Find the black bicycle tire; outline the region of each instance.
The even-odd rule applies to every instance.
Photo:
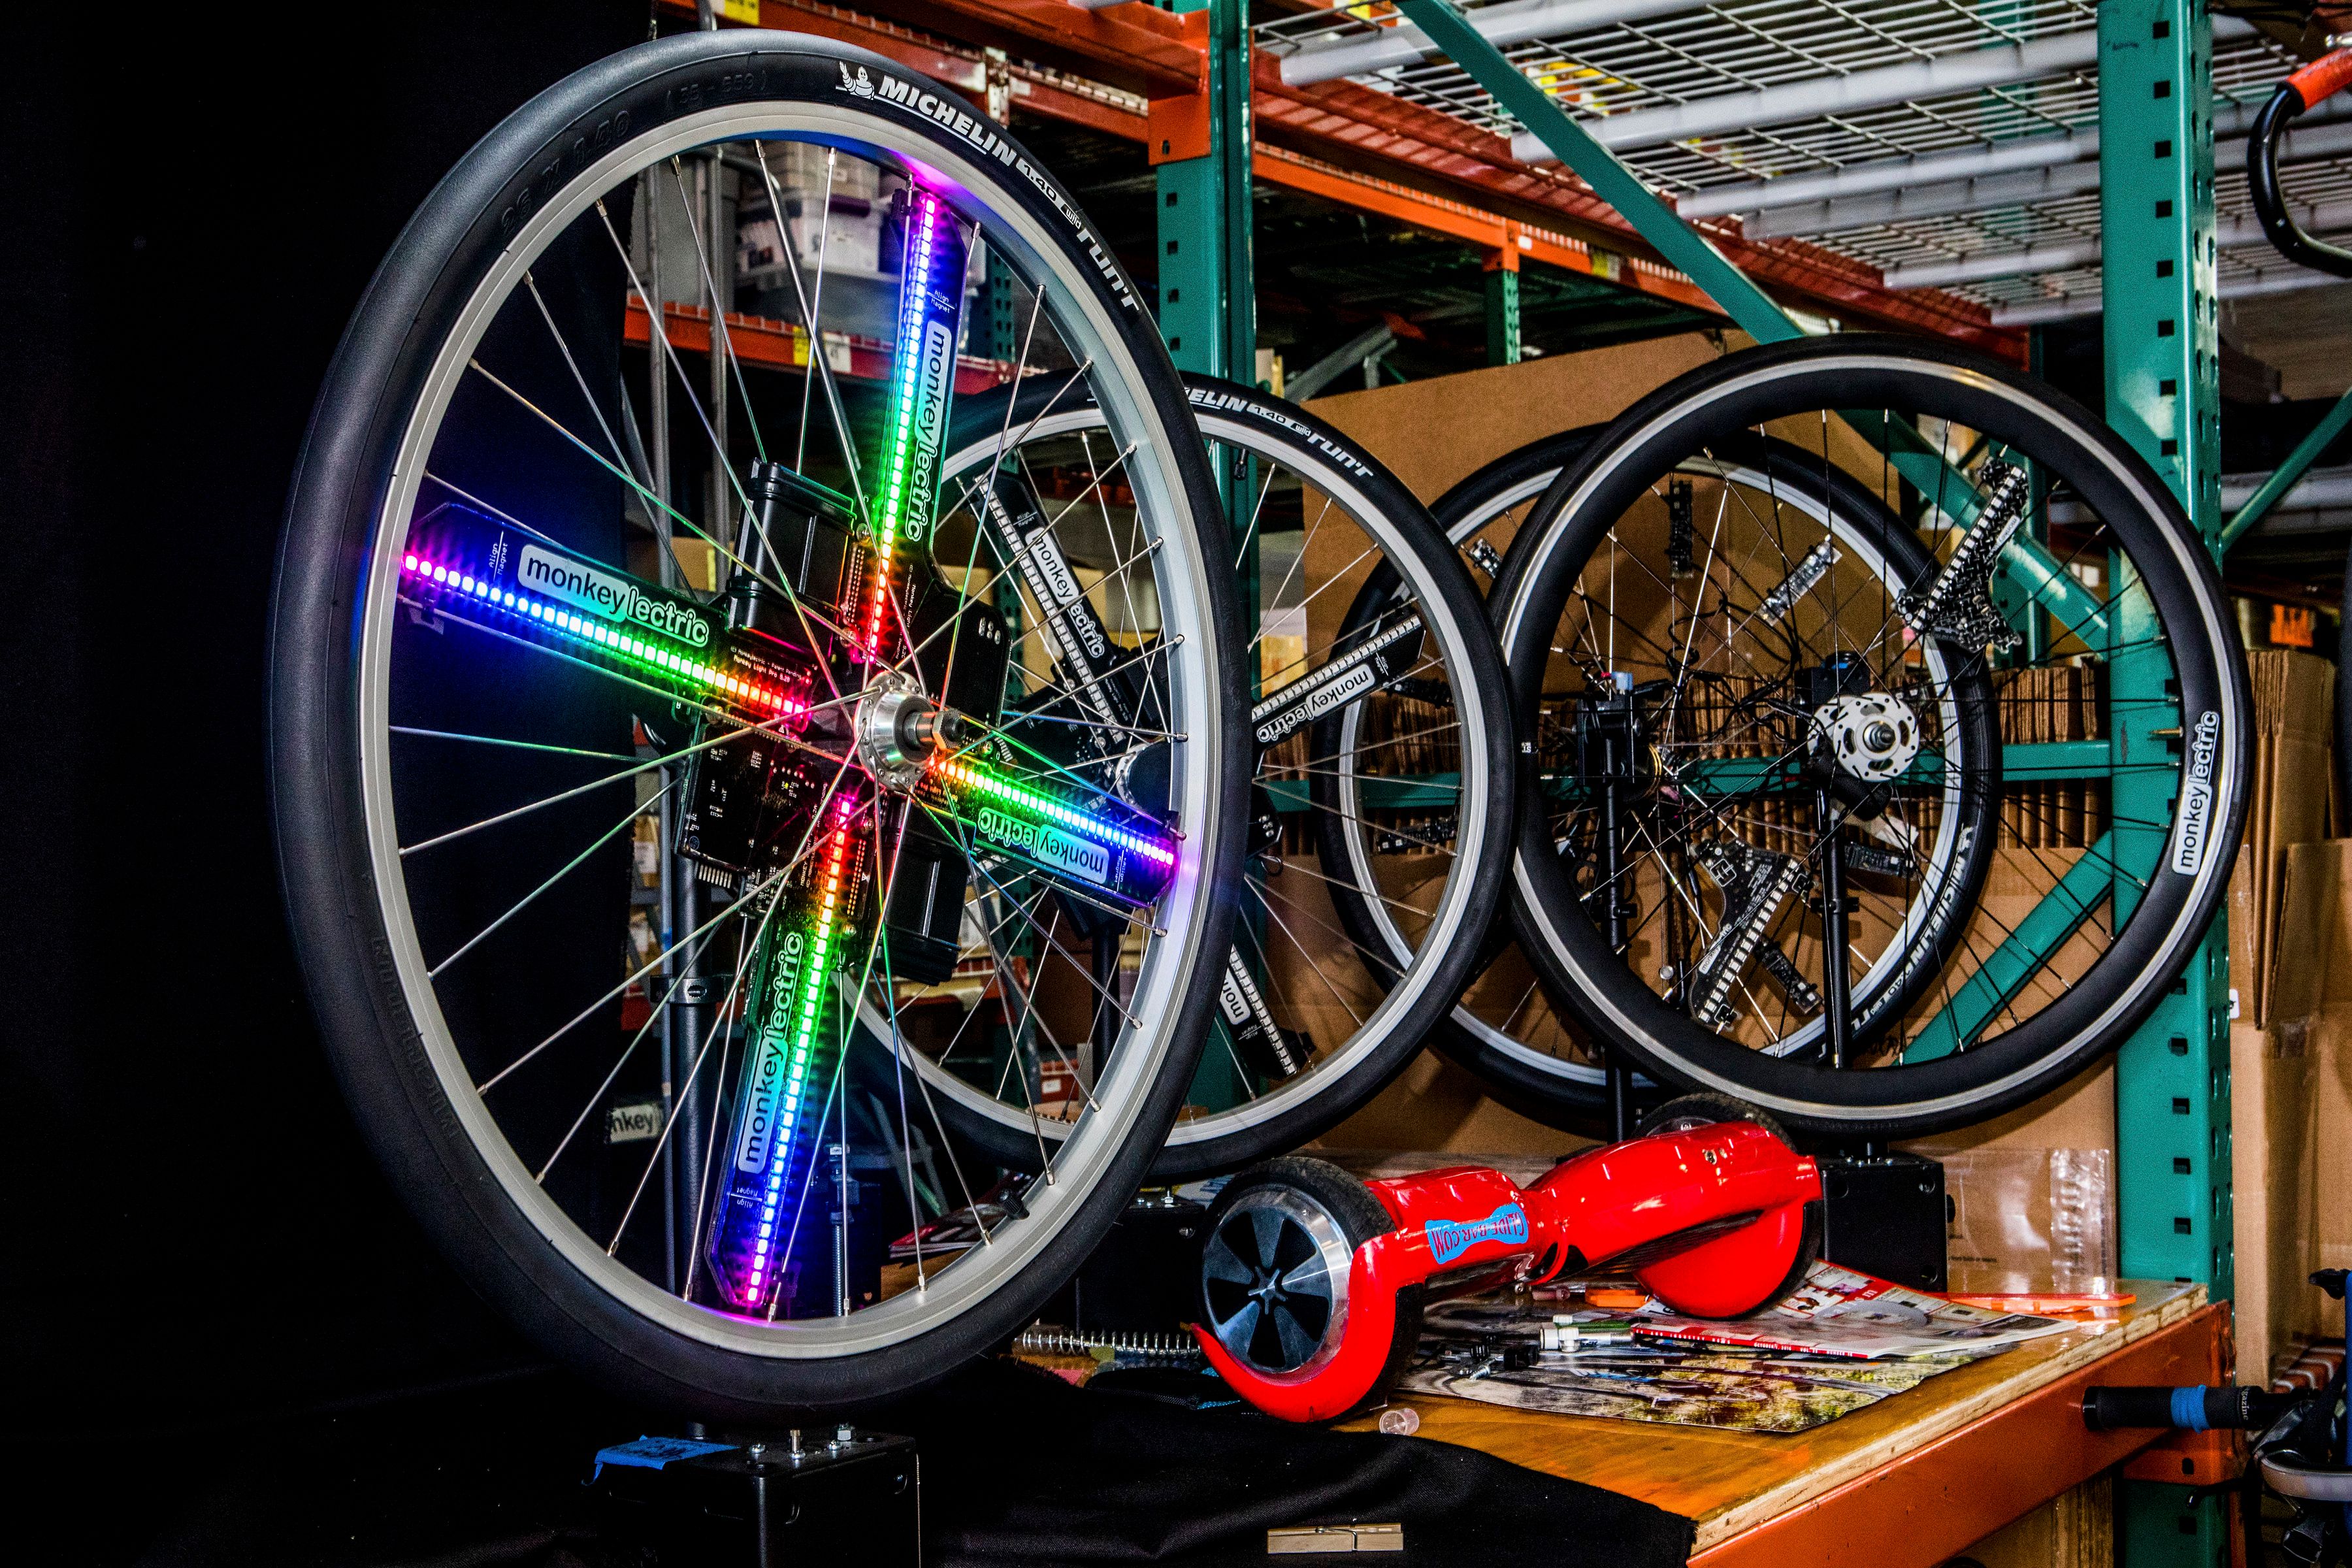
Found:
[[[2217,728],[2210,766],[2215,805],[2192,870],[2160,868],[2137,915],[2088,973],[2027,1023],[1970,1050],[1898,1068],[1835,1072],[1771,1058],[1720,1040],[1687,1020],[1661,1037],[1622,1026],[1637,984],[1583,921],[1552,920],[1560,894],[1538,824],[1524,822],[1513,874],[1513,928],[1557,1005],[1654,1073],[1690,1089],[1712,1089],[1759,1103],[1806,1132],[1878,1138],[1923,1135],[1982,1120],[2029,1101],[2114,1047],[2156,1008],[2223,899],[2244,816],[2251,702],[2228,602],[2213,563],[2168,488],[2138,455],[2080,404],[2004,365],[1946,344],[1848,333],[1750,349],[1685,374],[1636,405],[1538,503],[1489,600],[1507,658],[1547,613],[1534,584],[1541,540],[1607,526],[1613,466],[1628,450],[1713,423],[1744,426],[1770,404],[1771,389],[1802,383],[1816,407],[1897,405],[1907,378],[1939,377],[1933,389],[1975,428],[2028,447],[2066,447],[2078,460],[2065,471],[2097,514],[2156,564],[2148,589],[2173,642],[2183,713],[2211,714]],[[1523,720],[1537,700],[1541,671],[1514,663],[1515,697]],[[2017,431],[2038,424],[2044,443],[2027,442]],[[1911,1097],[1893,1099],[1897,1072]]]
[[[984,130],[1003,151],[1005,172],[994,194],[1065,246],[1136,365],[1158,426],[1182,437],[1171,457],[1203,552],[1222,534],[1222,515],[1176,376],[1150,318],[1051,176],[1000,133],[952,110],[956,97],[877,54],[812,37],[743,30],[677,36],[613,56],[547,89],[475,145],[417,211],[371,281],[330,367],[293,480],[272,608],[271,795],[282,881],[311,1002],[363,1135],[420,1225],[472,1284],[550,1352],[629,1395],[722,1419],[768,1419],[811,1408],[835,1408],[920,1386],[1013,1333],[1086,1258],[1128,1203],[1180,1100],[1215,998],[1213,970],[1191,977],[1177,1018],[1170,1065],[1141,1105],[1138,1128],[1074,1215],[1008,1286],[935,1328],[878,1349],[825,1360],[758,1358],[686,1340],[586,1283],[502,1193],[443,1097],[394,969],[380,912],[356,776],[353,629],[364,600],[354,589],[383,501],[386,476],[435,351],[512,232],[610,144],[714,105],[788,100],[842,107],[852,75],[908,89],[891,124],[970,163]],[[1213,902],[1227,905],[1240,869],[1241,835],[1221,833],[1204,871]],[[1223,647],[1241,646],[1235,596],[1213,579],[1203,608]],[[1239,660],[1223,660],[1208,722],[1245,708]],[[1246,769],[1234,764],[1217,783],[1219,820],[1237,824],[1246,816]],[[1234,717],[1220,723],[1226,758],[1244,756],[1244,728]],[[1213,952],[1229,939],[1214,913],[1203,927]]]
[[[1450,1020],[1440,1047],[1516,1109],[1550,1125],[1587,1127],[1608,1112],[1607,1085],[1588,1073],[1570,1074],[1475,1035],[1455,1019]],[[1874,531],[1898,588],[1911,586],[1934,570],[1933,557],[1866,489],[1835,469],[1822,475],[1789,442],[1773,437],[1749,460],[1770,464],[1776,483],[1851,520],[1877,519]],[[1587,427],[1531,443],[1468,478],[1445,499],[1456,527],[1494,505],[1496,498],[1522,492],[1549,471],[1558,484],[1606,434],[1605,428]],[[1949,920],[1952,910],[1972,908],[1990,870],[1997,798],[1990,773],[1979,772],[1964,781],[1973,816],[1952,899],[1937,900],[1948,918],[1936,921],[1928,948],[1941,963],[1964,933],[1964,923]],[[1908,964],[1902,972],[1869,990],[1856,1023],[1855,1038],[1866,1042],[1933,980],[1933,969]],[[1997,758],[1990,684],[1980,672],[1964,678],[1961,722],[1974,732],[1973,748]],[[1543,510],[1539,500],[1529,522]]]

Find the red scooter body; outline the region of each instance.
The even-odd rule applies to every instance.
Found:
[[[1414,1286],[1457,1293],[1595,1268],[1633,1268],[1646,1289],[1677,1310],[1700,1316],[1734,1316],[1766,1306],[1794,1268],[1803,1245],[1805,1205],[1822,1197],[1818,1167],[1754,1121],[1731,1121],[1631,1140],[1574,1155],[1524,1190],[1496,1170],[1465,1166],[1362,1184],[1396,1226],[1354,1247],[1342,1310],[1332,1314],[1324,1343],[1293,1371],[1272,1373],[1245,1366],[1203,1325],[1192,1330],[1214,1369],[1257,1408],[1288,1420],[1313,1421],[1337,1417],[1367,1400],[1391,1364],[1400,1291]]]

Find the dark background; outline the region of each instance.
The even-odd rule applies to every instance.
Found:
[[[47,8],[11,20],[0,142],[0,795],[8,927],[0,1027],[0,1435],[23,1441],[230,1422],[512,1371],[534,1358],[430,1252],[362,1150],[331,1079],[298,980],[280,902],[267,807],[265,634],[277,531],[311,402],[345,321],[379,259],[442,173],[501,117],[565,73],[646,35],[646,0],[429,0],[350,14],[147,7],[71,21]]]

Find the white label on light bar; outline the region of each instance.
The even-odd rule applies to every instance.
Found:
[[[516,581],[530,591],[571,604],[614,622],[635,622],[698,648],[709,646],[712,633],[708,621],[685,606],[647,596],[633,582],[528,543],[522,548]]]
[[[1109,885],[1109,857],[1108,849],[1043,824],[1031,823],[1006,816],[993,807],[983,807],[977,816],[977,826],[984,836],[1014,848],[1045,866],[1065,870],[1098,885]]]

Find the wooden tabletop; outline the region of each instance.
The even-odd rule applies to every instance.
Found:
[[[2081,1390],[2095,1384],[2191,1384],[2227,1374],[2227,1308],[2208,1306],[2202,1287],[2158,1301],[2170,1286],[2126,1283],[2142,1299],[2113,1319],[2032,1342],[1940,1374],[1859,1411],[1801,1434],[1778,1435],[1561,1415],[1435,1396],[1412,1395],[1422,1436],[1479,1449],[1528,1468],[1644,1500],[1697,1522],[1696,1563],[1717,1568],[1760,1564],[1933,1565],[2049,1499],[2149,1446],[2157,1433],[2089,1434],[2080,1421]],[[1345,1429],[1372,1429],[1369,1416]]]

